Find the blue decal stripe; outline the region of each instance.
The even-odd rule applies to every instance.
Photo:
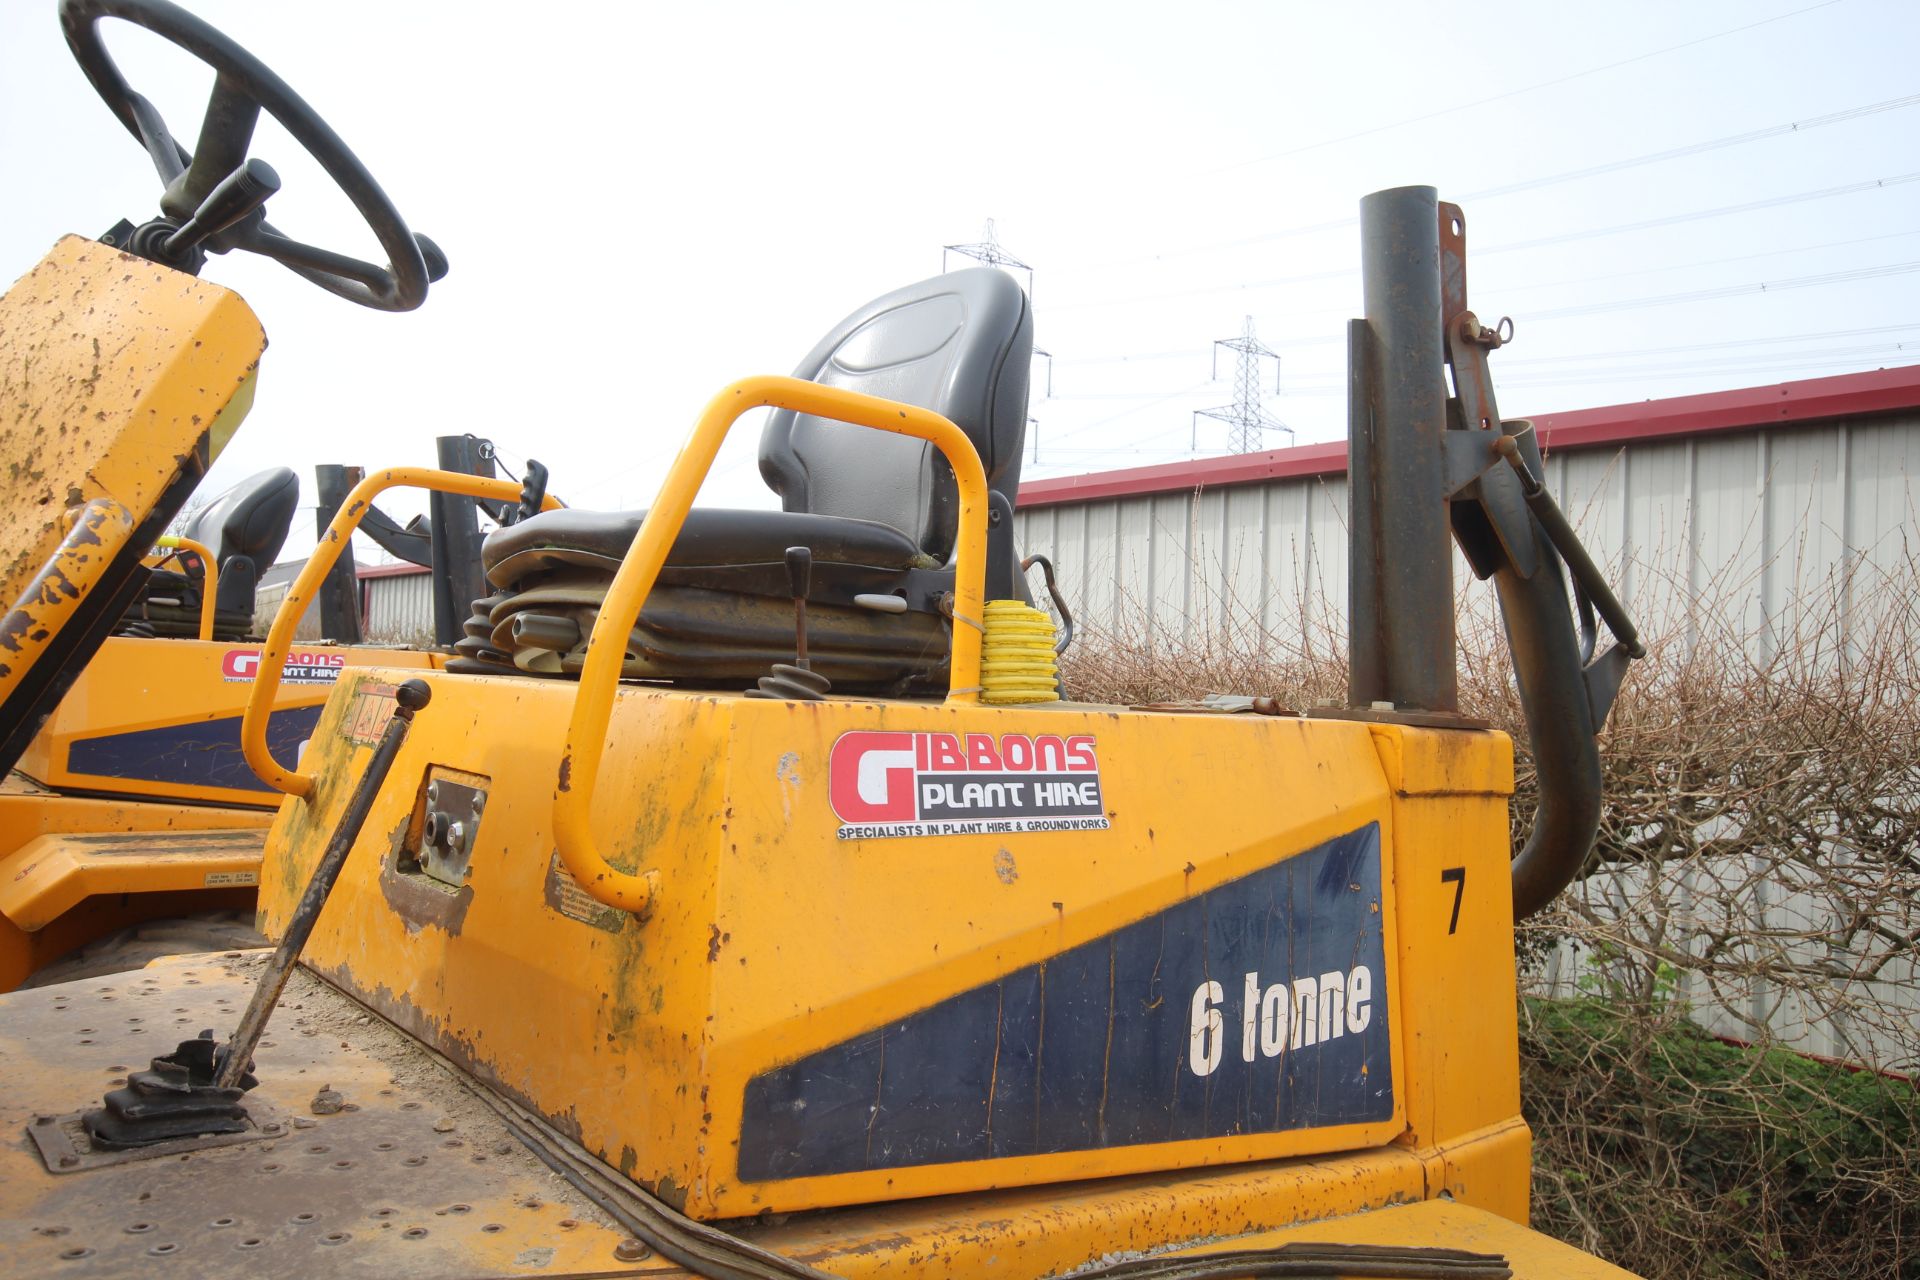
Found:
[[[738,1174],[755,1181],[1389,1120],[1394,1108],[1381,900],[1379,825],[1370,825],[1045,960],[752,1079],[745,1090]]]
[[[240,745],[241,716],[79,739],[70,745],[67,769],[75,774],[163,783],[194,785],[271,793],[246,764]],[[275,757],[291,760],[300,744],[310,738],[323,707],[315,705],[274,711],[269,719],[267,739]]]

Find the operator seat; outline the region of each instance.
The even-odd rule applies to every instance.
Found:
[[[255,596],[261,573],[272,564],[286,541],[298,502],[298,477],[292,469],[281,467],[261,472],[233,486],[191,516],[181,533],[209,547],[218,566],[214,635],[220,639],[242,639],[253,632]],[[198,634],[205,573],[157,569],[128,612],[121,629],[123,633],[192,637]]]
[[[794,655],[794,614],[783,556],[787,547],[805,545],[814,557],[807,612],[813,667],[845,689],[945,688],[950,621],[940,607],[953,588],[959,499],[951,468],[932,444],[779,410],[763,430],[759,459],[762,476],[782,500],[782,511],[696,508],[689,514],[628,643],[623,675],[700,684],[746,683]],[[842,320],[801,362],[794,376],[910,403],[942,414],[966,432],[979,454],[998,516],[987,574],[1002,594],[1021,590],[1009,534],[1025,432],[1033,322],[1026,295],[1009,275],[989,267],[941,275],[887,294]],[[494,595],[476,605],[450,670],[502,670],[578,675],[594,617],[646,512],[546,512],[489,534],[481,555]]]

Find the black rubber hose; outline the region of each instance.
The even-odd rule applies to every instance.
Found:
[[[1530,519],[1538,566],[1530,579],[1505,566],[1494,577],[1524,711],[1535,766],[1537,805],[1533,827],[1511,867],[1515,921],[1541,910],[1577,877],[1592,848],[1601,816],[1602,778],[1596,733],[1560,557],[1536,520]]]

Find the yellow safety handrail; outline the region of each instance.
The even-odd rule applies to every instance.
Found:
[[[241,744],[244,757],[257,776],[270,787],[290,795],[310,797],[315,776],[284,768],[274,757],[265,735],[285,661],[305,606],[343,550],[376,496],[390,488],[409,486],[490,501],[520,501],[523,492],[519,482],[418,467],[388,468],[366,477],[352,489],[282,601],[267,636],[241,728]],[[542,510],[557,509],[561,504],[550,495],[544,499]]]
[[[770,407],[927,440],[943,453],[953,468],[959,496],[954,619],[948,703],[978,702],[988,497],[983,467],[969,437],[950,420],[925,409],[790,377],[760,376],[733,383],[710,401],[674,462],[620,566],[593,625],[559,767],[553,818],[558,853],[571,875],[590,896],[607,905],[640,914],[648,908],[658,887],[658,871],[623,872],[610,865],[594,843],[591,827],[592,801],[628,638],[726,434],[738,417],[755,408]]]
[[[212,639],[214,630],[218,573],[214,554],[209,547],[194,539],[177,535],[163,535],[155,540],[155,546],[164,550],[186,550],[198,556],[204,567],[203,594],[198,627],[198,639],[205,642]]]
[[[0,638],[4,638],[8,650],[0,664],[0,700],[11,696],[52,640],[90,596],[96,575],[116,558],[130,541],[135,523],[132,511],[116,500],[103,496],[91,500],[74,513],[68,533],[0,622]]]

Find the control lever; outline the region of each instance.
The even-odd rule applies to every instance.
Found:
[[[803,545],[787,548],[784,556],[795,608],[796,648],[796,665],[802,670],[811,670],[807,646],[806,600],[810,587],[812,560],[810,549]]]
[[[165,239],[158,248],[169,259],[186,260],[207,240],[227,230],[259,210],[281,188],[281,180],[275,170],[263,160],[255,158],[246,161],[215,186],[190,219]]]
[[[753,698],[799,701],[822,700],[831,688],[830,680],[811,669],[808,645],[806,608],[811,576],[812,556],[808,546],[787,547],[784,558],[795,609],[796,659],[794,664],[775,663],[771,675],[760,677],[756,688],[746,691],[746,696]]]

